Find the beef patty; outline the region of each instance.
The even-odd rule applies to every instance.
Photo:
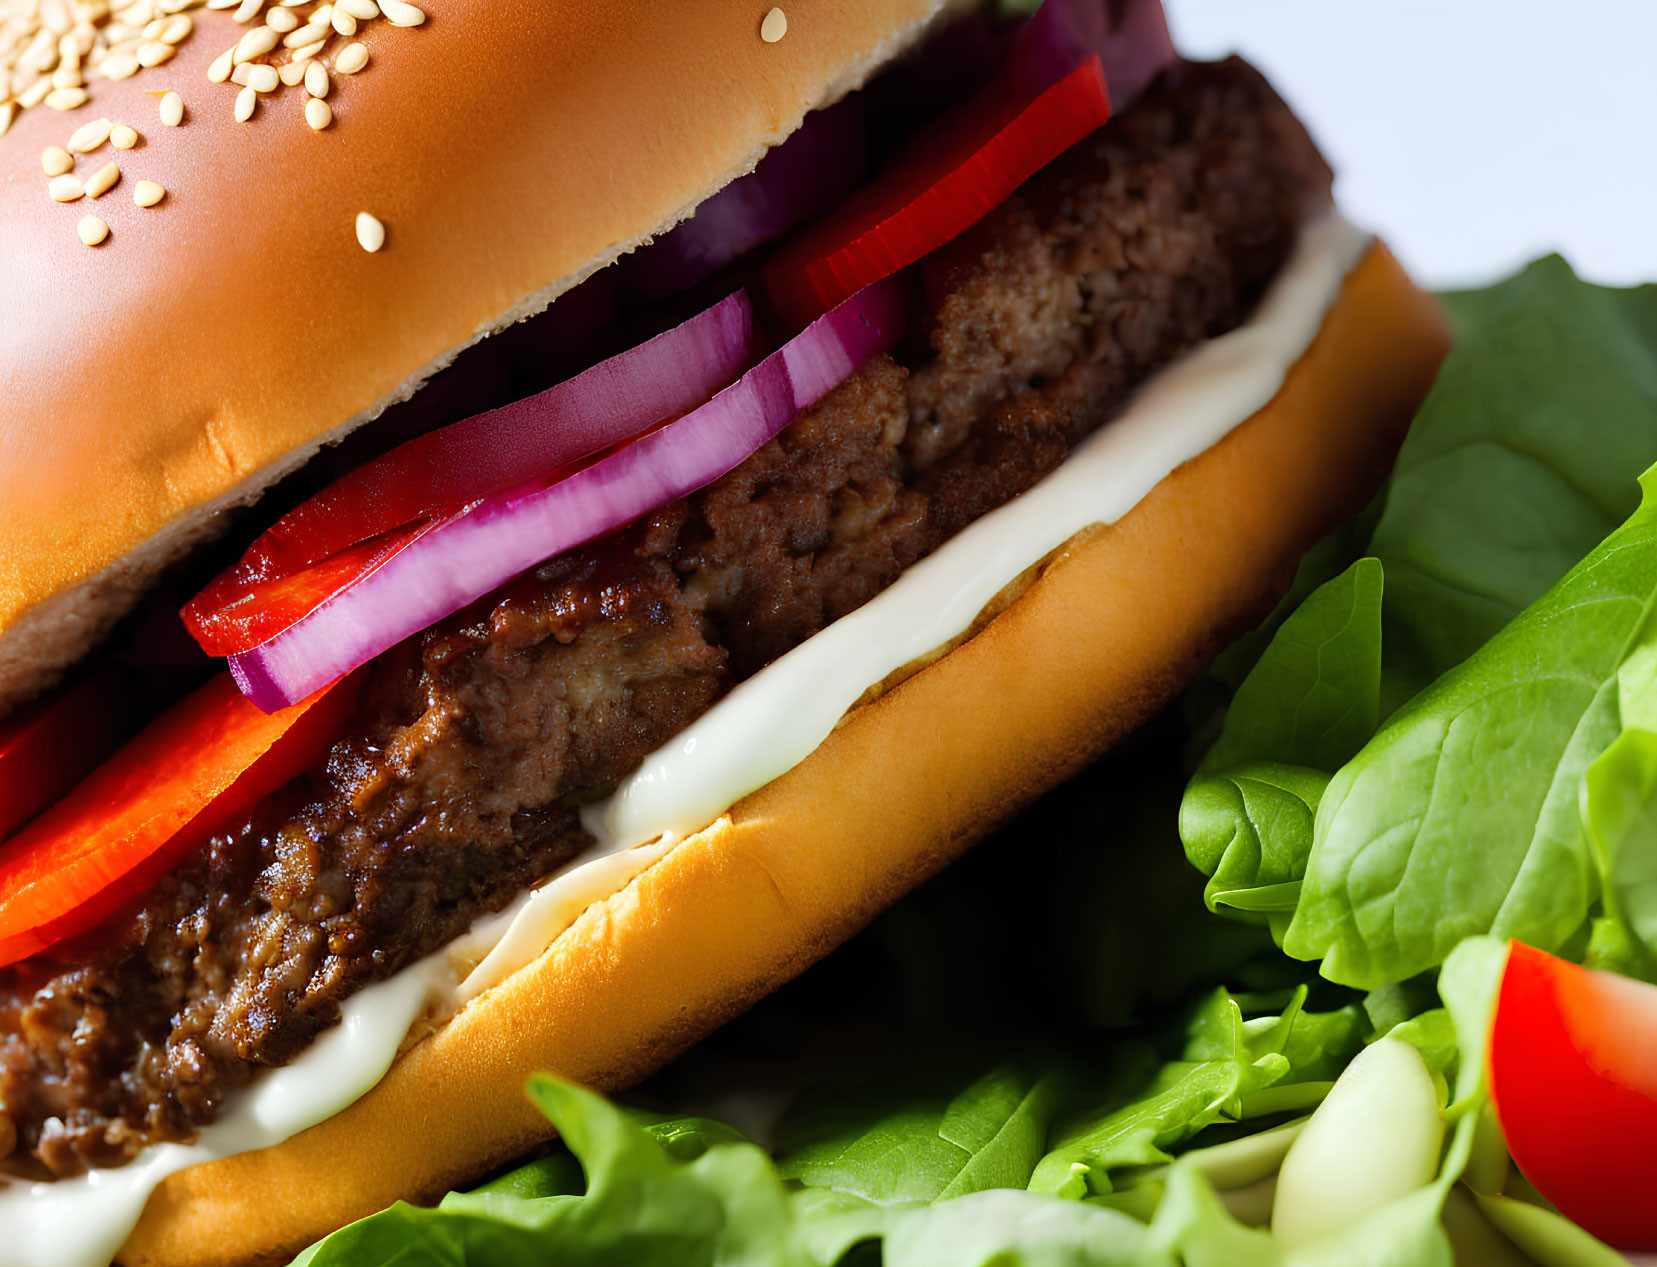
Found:
[[[728,476],[610,539],[551,561],[487,601],[377,660],[358,716],[321,763],[173,873],[139,908],[90,937],[0,971],[0,1139],[13,1170],[61,1175],[124,1162],[151,1141],[190,1139],[259,1068],[285,1063],[339,1016],[341,999],[440,947],[582,848],[576,805],[602,795],[730,687],[877,593],[960,528],[1036,483],[1158,366],[1243,320],[1294,245],[1299,227],[1329,204],[1330,174],[1304,130],[1254,71],[1234,62],[1175,66],[1125,114],[1052,164],[970,232],[919,265],[922,323],[911,344],[875,358]]]

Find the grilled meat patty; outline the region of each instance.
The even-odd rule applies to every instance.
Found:
[[[260,1067],[284,1064],[338,1017],[341,1000],[448,942],[584,847],[575,807],[604,793],[732,686],[874,595],[966,524],[1034,485],[1154,371],[1197,343],[1242,323],[1294,245],[1300,226],[1329,205],[1330,173],[1303,129],[1254,70],[1233,62],[1176,65],[1129,110],[1048,167],[974,229],[919,265],[920,325],[910,344],[874,359],[729,475],[614,537],[551,561],[486,602],[380,657],[351,728],[316,767],[184,864],[136,909],[93,935],[0,971],[0,1139],[16,1138],[9,1168],[59,1176],[124,1162],[151,1141],[190,1139]]]

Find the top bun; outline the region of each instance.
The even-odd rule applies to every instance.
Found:
[[[88,104],[64,113],[41,104],[18,115],[0,145],[0,713],[43,688],[98,641],[166,565],[215,532],[225,509],[248,502],[316,451],[407,395],[469,343],[538,311],[592,272],[681,220],[795,129],[808,111],[838,99],[917,37],[943,0],[786,0],[786,35],[762,39],[767,0],[440,0],[418,30],[375,21],[360,35],[372,58],[362,74],[332,76],[333,126],[314,132],[303,120],[304,88],[286,87],[262,99],[248,123],[235,120],[236,84],[208,82],[208,65],[249,31],[225,11],[191,10],[194,29],[169,62],[119,82],[92,78]],[[60,204],[49,198],[41,153],[102,116],[137,129],[139,145],[78,155],[78,177],[117,161],[121,182],[101,198]],[[354,224],[366,210],[386,226],[385,247],[372,254],[359,245]],[[185,126],[162,126],[155,94],[171,88],[185,100]],[[109,238],[89,250],[75,226],[88,213],[108,222]],[[134,205],[137,181],[157,181],[167,193],[156,207]]]

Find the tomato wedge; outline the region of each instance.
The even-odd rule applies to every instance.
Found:
[[[840,210],[783,247],[765,267],[765,286],[780,315],[801,327],[859,291],[909,265],[959,235],[1011,195],[1020,184],[1110,118],[1110,101],[1100,58],[1095,53],[1028,101],[1009,105],[975,101],[949,116],[944,133],[929,136],[927,147],[890,165],[880,177],[846,202]]]
[[[1609,1244],[1625,1250],[1657,1250],[1657,1147],[1657,987],[1609,973],[1589,970],[1514,941],[1510,946],[1494,1014],[1488,1054],[1491,1093],[1510,1152],[1521,1171],[1562,1213]]]
[[[358,699],[361,674],[337,682],[291,708],[267,715],[243,697],[228,674],[221,674],[152,723],[55,805],[0,849],[0,966],[15,962],[70,936],[92,928],[149,887],[188,850],[203,843],[211,833],[301,772],[335,737]]]

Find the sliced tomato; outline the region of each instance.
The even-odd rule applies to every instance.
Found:
[[[221,674],[158,718],[44,814],[0,848],[0,966],[18,961],[63,939],[88,930],[146,890],[187,851],[203,843],[211,833],[299,774],[336,736],[357,701],[361,674],[340,681],[293,707],[268,715],[243,698],[228,674]]]
[[[219,575],[182,609],[181,617],[203,650],[213,656],[234,655],[262,643],[288,627],[336,593],[368,575],[444,521],[424,520],[393,529],[313,562],[303,560],[295,568],[259,542],[240,563]]]
[[[1565,1215],[1611,1245],[1627,1250],[1657,1250],[1657,1147],[1657,988],[1625,977],[1586,969],[1517,942],[1511,944],[1493,1019],[1488,1058],[1492,1097],[1511,1154],[1526,1178]]]
[[[371,572],[442,522],[493,496],[589,462],[668,420],[700,406],[750,368],[758,351],[750,292],[741,288],[676,326],[533,396],[416,437],[344,475],[266,530],[240,560],[191,601],[180,615],[202,649],[214,656],[239,655],[267,641],[338,591]]]
[[[766,289],[781,316],[800,327],[869,285],[896,272],[958,236],[1011,195],[1020,184],[1110,118],[1110,101],[1099,56],[1093,54],[1028,101],[975,101],[949,115],[942,132],[927,135],[924,145],[891,166],[835,213],[783,247],[768,264],[764,274]]]
[[[202,649],[211,655],[232,657],[248,652],[282,633],[329,600],[356,585],[428,535],[470,512],[471,506],[465,506],[452,515],[409,523],[310,563],[301,554],[286,556],[260,542],[235,566],[218,576],[182,609],[181,617]],[[629,442],[620,442],[532,481],[532,485],[551,485],[624,449]],[[677,415],[652,425],[644,434],[660,429],[677,420]]]
[[[62,797],[140,727],[149,694],[130,674],[107,668],[53,692],[0,722],[0,841]]]

